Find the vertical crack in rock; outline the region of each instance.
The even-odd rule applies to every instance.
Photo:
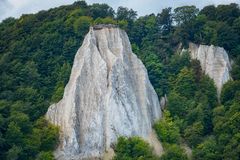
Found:
[[[102,158],[105,152],[111,150],[112,143],[116,143],[118,136],[139,136],[152,143],[154,138],[152,132],[152,124],[161,117],[161,109],[157,95],[152,86],[148,78],[147,71],[142,62],[138,59],[136,55],[132,53],[131,46],[126,32],[114,26],[108,26],[99,26],[90,29],[75,57],[69,81],[65,88],[62,100],[57,103],[50,106],[46,115],[47,119],[61,128],[60,144],[55,152],[55,158],[59,160],[72,160]]]

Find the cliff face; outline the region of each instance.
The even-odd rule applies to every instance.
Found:
[[[200,64],[203,71],[206,74],[211,78],[213,79],[217,88],[218,98],[220,95],[222,87],[227,81],[231,79],[230,75],[231,65],[228,56],[227,52],[222,48],[220,47],[216,47],[212,45],[211,46],[203,45],[198,45],[191,43],[190,42],[189,47],[190,55],[192,59],[196,59],[200,61]]]
[[[118,136],[131,136],[135,135],[140,136],[148,140],[148,137],[152,135],[152,126],[155,120],[161,118],[161,111],[159,101],[157,95],[149,81],[146,69],[142,63],[132,51],[130,43],[127,34],[121,29],[114,27],[101,27],[97,29],[90,28],[89,34],[87,34],[81,47],[76,54],[69,81],[65,88],[63,99],[56,104],[51,105],[48,110],[46,117],[54,124],[59,126],[61,130],[60,144],[55,153],[56,158],[65,160],[72,159],[92,159],[96,157],[103,157],[104,152],[109,150],[112,143],[116,142]]]

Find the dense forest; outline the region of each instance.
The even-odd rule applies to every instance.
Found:
[[[200,160],[210,160],[229,159],[236,160],[240,158],[240,24],[240,10],[238,4],[207,6],[200,10],[194,6],[184,6],[173,9],[169,8],[164,9],[157,14],[153,14],[138,17],[136,11],[121,6],[115,11],[106,4],[95,4],[89,5],[82,1],[78,1],[71,5],[63,6],[34,14],[22,15],[19,19],[8,18],[0,22],[0,159],[15,160],[53,160],[53,151],[58,143],[59,129],[45,121],[44,115],[51,104],[60,100],[69,77],[74,56],[90,26],[95,24],[104,23],[117,24],[128,33],[133,50],[144,63],[148,71],[149,77],[159,97],[168,95],[168,103],[164,112],[164,117],[153,126],[164,148],[164,153],[160,158],[154,155],[150,146],[143,140],[137,137],[130,138],[120,137],[114,148],[116,154],[114,159],[119,160],[142,159],[181,160],[189,159],[181,144],[187,144],[192,150],[192,159]],[[225,84],[222,91],[220,101],[218,101],[214,83],[209,77],[202,73],[199,61],[190,59],[188,53],[178,54],[180,46],[187,48],[190,41],[199,44],[214,45],[224,47],[233,61],[231,75],[233,79]]]

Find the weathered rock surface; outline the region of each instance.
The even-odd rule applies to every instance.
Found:
[[[211,78],[213,79],[217,88],[218,98],[220,95],[222,87],[227,81],[231,79],[230,74],[231,66],[227,52],[222,47],[218,47],[211,45],[212,46],[202,45],[198,45],[191,43],[190,42],[189,47],[190,55],[192,59],[196,59],[200,61],[200,64],[203,71],[206,74]]]
[[[103,157],[105,151],[109,151],[112,143],[116,142],[118,136],[140,136],[151,142],[152,128],[153,122],[161,117],[161,110],[158,98],[148,78],[147,72],[142,62],[138,59],[136,55],[132,53],[131,46],[127,34],[121,29],[114,27],[105,27],[95,30],[91,27],[88,34],[87,34],[81,47],[76,54],[69,81],[65,88],[63,99],[56,104],[51,105],[48,110],[46,117],[54,124],[59,126],[61,130],[60,144],[55,152],[56,159],[63,160],[91,159]]]

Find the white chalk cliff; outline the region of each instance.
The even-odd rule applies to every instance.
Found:
[[[202,45],[198,45],[191,43],[190,42],[189,47],[190,55],[192,59],[196,59],[200,61],[201,69],[202,67],[203,72],[213,79],[217,88],[218,97],[220,96],[221,90],[223,86],[227,81],[231,79],[230,74],[231,66],[227,52],[222,47],[218,47],[211,45],[212,46]]]
[[[55,153],[56,159],[61,160],[93,159],[97,157],[103,157],[103,154],[111,148],[111,144],[116,142],[118,136],[139,136],[147,140],[152,134],[152,126],[155,120],[161,118],[161,111],[158,97],[148,78],[147,71],[143,64],[132,51],[128,37],[124,30],[114,27],[100,27],[94,28],[91,27],[75,57],[69,81],[65,88],[63,98],[57,103],[50,106],[46,115],[47,119],[54,124],[60,127],[61,132],[60,143]]]

